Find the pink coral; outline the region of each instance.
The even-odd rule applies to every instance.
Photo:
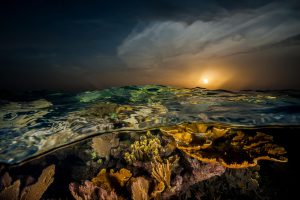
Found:
[[[115,192],[113,191],[108,191],[101,188],[95,185],[91,182],[89,181],[85,181],[83,185],[80,185],[76,183],[71,183],[69,186],[71,193],[76,200],[117,200],[118,198]]]

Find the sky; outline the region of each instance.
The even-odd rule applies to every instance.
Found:
[[[195,0],[186,1],[178,0],[140,0],[132,1],[100,0],[96,1],[62,0],[40,0],[16,1],[0,2],[0,89],[15,90],[34,90],[38,89],[61,90],[93,90],[117,86],[154,84],[169,85],[183,87],[204,87],[210,89],[242,90],[247,89],[300,89],[300,5],[299,1],[243,0],[236,1],[214,0],[207,1]]]

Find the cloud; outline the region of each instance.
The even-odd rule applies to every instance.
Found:
[[[284,39],[300,33],[299,14],[285,5],[276,3],[265,6],[251,11],[236,13],[220,19],[208,21],[196,20],[191,25],[184,22],[172,21],[157,21],[150,24],[141,30],[135,28],[131,33],[122,43],[117,50],[118,57],[130,68],[149,69],[165,67],[176,67],[183,63],[189,63],[203,61],[232,54],[268,44],[276,43]]]

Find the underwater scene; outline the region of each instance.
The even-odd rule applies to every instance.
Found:
[[[156,85],[117,87],[102,90],[82,92],[60,92],[38,91],[17,93],[3,92],[0,96],[0,199],[9,200],[69,199],[82,200],[104,200],[127,199],[141,200],[156,199],[288,199],[290,191],[289,181],[292,175],[290,171],[291,139],[287,134],[295,136],[300,129],[300,91],[293,90],[271,91],[256,91],[248,90],[242,91],[210,90],[202,88],[184,88]]]

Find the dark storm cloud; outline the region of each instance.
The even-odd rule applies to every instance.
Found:
[[[241,52],[250,52],[257,51],[257,47],[274,44],[299,33],[299,1],[260,1],[256,0],[226,1],[222,0],[204,1],[161,0],[133,1],[83,1],[75,0],[69,1],[54,0],[50,1],[11,1],[0,5],[0,21],[2,29],[0,33],[0,83],[2,88],[38,88],[93,89],[115,85],[132,84],[157,83],[191,86],[187,80],[180,82],[182,70],[189,73],[197,71],[202,72],[196,67],[209,58],[237,54]]]

